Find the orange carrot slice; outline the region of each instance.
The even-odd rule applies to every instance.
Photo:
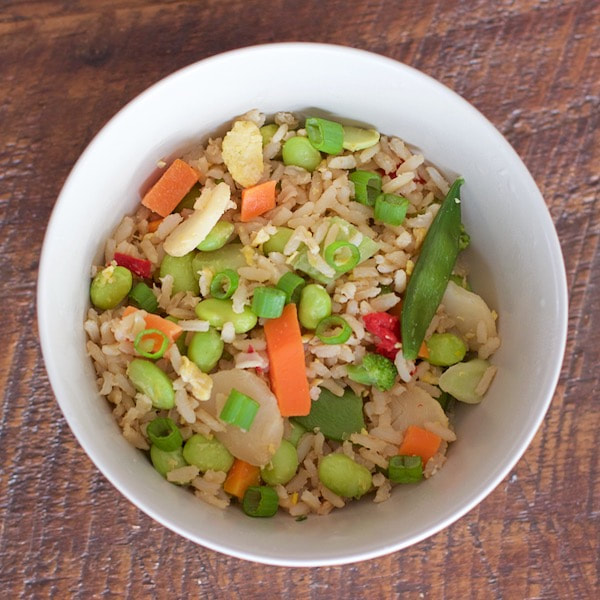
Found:
[[[148,233],[152,233],[156,232],[156,231],[160,225],[162,223],[163,219],[156,219],[149,222],[148,221],[147,231]]]
[[[285,417],[294,416],[304,416],[309,414],[311,405],[308,382],[306,372],[305,357],[297,311],[295,304],[288,304],[284,309],[280,317],[266,321],[264,327],[270,366],[269,370],[271,386],[277,399],[281,415]]]
[[[276,197],[275,191],[276,181],[268,181],[261,184],[256,185],[242,190],[241,213],[241,222],[247,222],[275,207]]]
[[[258,485],[260,481],[260,468],[236,458],[227,476],[223,486],[224,491],[242,500],[248,487]]]
[[[424,466],[429,459],[437,453],[441,444],[442,438],[436,434],[418,426],[412,425],[406,428],[403,440],[398,450],[399,455],[420,456]]]
[[[169,340],[169,344],[174,343],[181,334],[183,330],[178,324],[167,320],[157,315],[150,313],[146,313],[144,319],[147,329],[156,329],[164,333]],[[127,316],[138,310],[140,310],[132,306],[127,306],[123,313],[123,317]]]
[[[169,215],[198,180],[198,172],[184,161],[176,158],[150,190],[146,194],[142,200],[142,204],[154,212],[163,217]]]

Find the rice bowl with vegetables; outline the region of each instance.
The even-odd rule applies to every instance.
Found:
[[[223,508],[236,501],[249,516],[270,516],[281,509],[300,519],[311,513],[325,514],[367,494],[379,503],[387,499],[395,485],[416,483],[433,475],[444,463],[448,446],[457,438],[450,423],[455,402],[481,402],[496,370],[488,359],[499,346],[495,312],[469,287],[467,267],[458,253],[470,243],[461,222],[460,178],[449,185],[439,171],[397,137],[324,119],[280,113],[269,119],[255,110],[233,120],[224,138],[217,137],[165,166],[134,215],[125,217],[106,243],[102,259],[92,269],[91,302],[85,326],[100,393],[108,399],[126,440],[147,453],[157,471],[172,483],[190,487],[199,498]]]

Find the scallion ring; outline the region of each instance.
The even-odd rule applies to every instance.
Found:
[[[239,284],[239,276],[233,269],[226,269],[217,273],[213,278],[210,285],[210,292],[213,297],[219,299],[227,299],[231,297],[237,289]]]
[[[388,468],[388,476],[389,480],[395,483],[414,483],[423,479],[423,462],[421,456],[397,455],[390,458]]]
[[[344,273],[354,268],[360,262],[360,251],[356,246],[347,241],[339,240],[328,245],[324,251],[324,260],[338,273]]]
[[[382,183],[382,177],[378,173],[369,171],[357,170],[349,174],[348,179],[354,183],[355,195],[354,200],[362,204],[370,206],[374,206],[377,196],[381,193]]]
[[[308,139],[313,147],[322,152],[332,155],[341,153],[343,149],[343,143],[344,133],[342,125],[339,123],[316,117],[306,118],[305,125]]]
[[[315,331],[316,336],[320,339],[321,342],[331,345],[345,343],[350,337],[352,333],[352,330],[349,324],[340,316],[336,315],[332,315],[322,319],[318,324]]]
[[[266,318],[277,318],[282,314],[286,301],[286,294],[283,290],[272,287],[264,286],[260,286],[254,289],[251,307],[252,312],[259,317]]]
[[[151,288],[145,282],[139,282],[133,287],[129,293],[129,297],[139,308],[144,310],[149,313],[155,313],[158,307],[158,302]]]
[[[392,194],[381,194],[375,199],[374,216],[375,220],[394,226],[401,225],[404,221],[409,203],[408,199]]]
[[[153,360],[161,358],[164,354],[169,344],[169,339],[165,333],[157,329],[145,329],[136,336],[134,343],[134,348],[139,355]]]
[[[242,503],[242,509],[245,514],[252,517],[271,517],[275,515],[278,509],[279,499],[276,491],[272,488],[268,486],[249,486],[245,492]]]
[[[303,278],[290,271],[284,274],[277,282],[276,287],[284,292],[286,296],[286,303],[291,303],[298,304],[300,298],[300,294],[306,283]]]
[[[226,423],[236,426],[245,431],[249,430],[253,422],[260,407],[259,403],[250,397],[242,393],[235,389],[232,389],[220,413],[219,418]]]
[[[147,425],[146,433],[151,442],[161,450],[168,452],[173,451],[181,447],[183,442],[182,434],[173,420],[169,418],[156,418]]]

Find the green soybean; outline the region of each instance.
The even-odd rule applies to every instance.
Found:
[[[297,451],[294,445],[287,440],[283,439],[278,449],[273,456],[269,465],[261,468],[261,478],[268,484],[273,486],[278,485],[284,485],[290,481],[296,473],[299,464]]]
[[[244,333],[252,329],[256,326],[258,318],[248,307],[244,307],[242,313],[237,313],[233,311],[233,304],[231,300],[210,298],[202,301],[197,304],[195,308],[196,315],[199,319],[208,321],[211,326],[217,329],[221,329],[226,322],[232,322],[236,333]]]
[[[209,252],[198,252],[193,259],[192,264],[193,273],[196,275],[204,269],[208,269],[215,273],[220,272],[226,269],[231,269],[235,271],[242,267],[247,266],[246,260],[241,251],[243,246],[239,243],[230,243],[217,250]]]
[[[291,165],[300,167],[310,172],[314,171],[320,163],[322,159],[320,152],[312,146],[308,138],[300,136],[295,136],[288,139],[284,144],[282,148],[282,154],[284,165]]]
[[[170,274],[173,278],[173,283],[172,294],[184,291],[191,291],[195,296],[199,295],[199,287],[198,278],[193,269],[194,251],[183,256],[176,257],[165,254],[160,266],[160,277],[162,278]]]
[[[90,298],[95,307],[104,310],[115,308],[128,294],[131,289],[133,282],[132,272],[123,266],[111,266],[105,268],[96,275],[92,281],[90,288]]]
[[[289,430],[285,437],[286,440],[296,447],[301,437],[306,433],[307,429],[298,423],[293,420],[289,420]]]
[[[435,333],[426,342],[429,356],[427,359],[430,364],[441,366],[449,366],[462,361],[467,351],[467,344],[459,337],[450,333]]]
[[[163,451],[153,444],[150,449],[150,455],[151,461],[155,469],[164,477],[166,477],[167,473],[177,468],[183,467],[187,465],[182,452],[182,447],[172,451]]]
[[[168,376],[155,364],[147,360],[135,358],[131,361],[127,368],[127,375],[137,390],[149,397],[154,407],[161,409],[169,409],[173,408],[175,395],[172,383]]]
[[[322,319],[331,315],[332,303],[330,296],[324,287],[318,284],[308,284],[302,290],[298,310],[298,317],[301,325],[307,329],[314,330]]]
[[[183,457],[189,464],[197,466],[203,472],[210,470],[228,472],[234,462],[234,458],[224,445],[215,438],[209,439],[200,434],[194,434],[188,439],[183,448]]]
[[[265,125],[260,128],[260,132],[262,137],[262,143],[263,147],[267,145],[271,140],[275,133],[278,131],[279,127],[277,124],[274,123]]]
[[[203,241],[196,248],[201,251],[214,251],[223,247],[229,240],[234,231],[235,227],[232,223],[225,221],[218,221],[207,235]]]
[[[187,352],[188,358],[194,362],[204,373],[208,373],[214,369],[223,354],[224,343],[220,335],[214,328],[210,328],[207,332],[195,332],[190,341]]]
[[[338,453],[326,455],[321,461],[319,465],[318,472],[319,479],[323,485],[338,495],[347,498],[359,498],[371,489],[372,483],[372,477],[370,471],[365,467],[360,465],[344,454]]]
[[[199,183],[196,183],[178,204],[174,210],[174,212],[179,212],[184,209],[188,209],[192,210],[196,201],[201,194],[201,187]]]
[[[293,229],[286,227],[278,227],[277,232],[270,237],[263,245],[263,253],[267,255],[272,252],[276,252],[283,253],[285,247],[294,231]]]

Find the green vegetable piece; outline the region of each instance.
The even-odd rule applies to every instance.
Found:
[[[193,434],[186,442],[183,448],[183,458],[191,465],[197,466],[201,472],[205,472],[209,470],[228,472],[234,461],[234,457],[224,445],[215,438],[210,439],[200,434]]]
[[[202,301],[197,304],[195,308],[196,315],[199,319],[208,321],[211,326],[220,330],[226,322],[232,322],[236,333],[244,333],[251,330],[256,326],[258,318],[249,307],[245,306],[241,314],[233,311],[233,302],[229,299],[222,299],[210,298]]]
[[[286,297],[286,303],[290,303],[299,304],[301,292],[307,282],[301,277],[292,272],[285,272],[277,282],[276,287],[284,292]]]
[[[312,402],[309,415],[299,417],[294,417],[289,420],[299,424],[307,430],[312,431],[317,427],[326,438],[337,441],[342,441],[348,438],[352,433],[359,432],[365,427],[363,412],[363,402],[361,398],[354,394],[350,388],[345,389],[343,396],[339,397],[323,387],[318,400]]]
[[[170,274],[173,278],[173,294],[183,291],[187,291],[192,292],[195,296],[199,295],[199,288],[198,277],[193,268],[194,252],[191,252],[183,256],[177,258],[166,253],[160,265],[160,277],[162,278]]]
[[[302,326],[307,329],[315,330],[321,320],[331,315],[332,305],[332,300],[327,291],[323,286],[316,284],[310,284],[303,287],[300,297],[300,302],[298,308],[298,318]]]
[[[318,476],[322,484],[336,494],[346,498],[359,498],[369,491],[372,485],[372,477],[370,471],[365,467],[360,465],[344,454],[340,453],[326,455],[321,461],[318,468]]]
[[[196,247],[199,251],[214,251],[219,249],[226,245],[233,233],[235,228],[233,223],[225,221],[218,221],[200,244]]]
[[[230,269],[225,270],[215,274],[210,285],[210,293],[214,298],[225,299],[232,297],[239,285],[239,275],[234,271]]]
[[[461,208],[459,196],[460,187],[465,180],[458,177],[451,187],[426,236],[418,259],[408,284],[402,309],[401,325],[404,357],[408,360],[415,360],[427,329],[440,303],[459,252],[459,238],[461,234]]]
[[[183,333],[177,337],[175,343],[181,355],[186,355],[186,345],[185,341],[186,335]],[[165,319],[174,323],[178,323],[179,319],[170,315],[168,315]]]
[[[174,210],[174,212],[179,212],[184,209],[188,209],[192,210],[196,201],[201,194],[201,187],[199,183],[195,183],[190,190],[179,203]]]
[[[346,367],[349,379],[365,385],[377,387],[380,391],[386,391],[393,387],[398,372],[394,362],[384,356],[374,353],[367,353],[364,357],[361,365],[349,365]]]
[[[310,172],[314,171],[319,165],[322,159],[320,152],[315,148],[306,137],[299,136],[295,136],[288,139],[284,144],[282,148],[282,155],[284,164],[300,167]]]
[[[259,286],[254,289],[251,308],[253,313],[262,318],[278,318],[282,314],[286,301],[286,295],[283,290],[269,286]]]
[[[316,117],[308,117],[305,122],[305,127],[308,138],[313,147],[320,151],[330,155],[334,155],[338,154],[342,151],[343,147],[344,130],[341,124],[336,122]]]
[[[423,480],[423,469],[422,458],[418,456],[397,455],[390,458],[388,466],[388,479],[395,483],[415,483]]]
[[[249,486],[245,493],[242,502],[242,509],[245,514],[252,517],[271,517],[275,515],[278,509],[279,501],[278,495],[273,488],[266,486]]]
[[[470,244],[470,235],[467,233],[465,228],[463,224],[461,222],[461,231],[459,239],[459,250],[462,251],[468,248]]]
[[[389,225],[396,226],[401,225],[404,221],[409,204],[409,200],[400,196],[392,194],[380,194],[375,200],[374,216],[375,220]]]
[[[338,273],[345,273],[353,269],[358,263],[360,259],[360,254],[358,247],[346,241],[338,240],[330,244],[324,248],[323,255],[327,264],[333,268]]]
[[[181,448],[183,440],[181,433],[174,421],[169,418],[156,418],[147,425],[146,433],[153,445],[164,451],[172,451]]]
[[[138,308],[145,310],[150,313],[155,313],[158,308],[158,302],[151,288],[145,282],[138,282],[131,290],[129,293],[129,297]]]
[[[283,253],[285,247],[294,231],[293,229],[286,227],[278,227],[277,232],[270,237],[267,241],[263,243],[263,253],[267,255],[272,252],[276,252]]]
[[[380,174],[375,172],[362,170],[357,170],[349,174],[348,179],[354,183],[354,200],[362,204],[369,206],[374,206],[377,197],[381,194],[382,182],[382,178]]]
[[[333,345],[338,344],[342,344],[348,341],[352,334],[352,329],[345,319],[338,315],[331,315],[333,316],[326,317],[319,322],[315,330],[315,334],[323,343]]]
[[[449,366],[462,361],[468,349],[466,343],[459,337],[450,333],[434,333],[426,342],[429,356],[427,359],[430,364],[441,366]]]
[[[298,423],[290,419],[288,422],[289,424],[289,431],[285,437],[286,440],[296,447],[301,437],[306,433],[306,429]]]
[[[242,267],[247,266],[246,260],[241,251],[243,246],[239,243],[230,243],[217,250],[209,252],[198,252],[193,259],[192,264],[193,273],[196,275],[204,269],[208,269],[215,273],[230,269],[236,271]]]
[[[195,332],[192,336],[187,351],[188,358],[198,366],[202,372],[209,373],[216,367],[223,353],[224,347],[224,343],[218,331],[211,327],[207,332]]]
[[[171,451],[161,450],[157,445],[152,445],[150,449],[150,455],[151,461],[155,469],[165,478],[168,472],[178,468],[186,466],[187,464],[183,456],[182,449],[181,447]]]
[[[135,358],[131,361],[127,368],[127,375],[137,390],[149,397],[154,407],[161,409],[173,409],[175,396],[172,382],[164,371],[161,370],[156,364],[147,360]]]
[[[133,281],[132,273],[126,267],[109,265],[96,274],[90,286],[90,299],[94,306],[102,310],[106,310],[114,308],[126,298],[132,287]]]
[[[454,282],[457,285],[468,291],[472,291],[472,289],[468,281],[466,276],[462,276],[455,274],[451,274],[449,278],[449,280]]]
[[[260,405],[257,401],[235,389],[232,389],[219,415],[219,419],[224,422],[235,426],[239,428],[243,431],[249,431],[256,416],[259,410]]]
[[[283,439],[278,449],[273,456],[270,464],[261,469],[261,478],[268,484],[273,486],[278,485],[285,485],[293,478],[297,471],[299,463],[297,451],[295,446],[287,440]]]
[[[373,146],[378,143],[380,136],[379,132],[374,129],[368,129],[352,126],[343,126],[343,148],[352,152],[363,150]]]
[[[272,138],[278,130],[279,126],[275,123],[271,123],[260,127],[260,131],[262,138],[262,142],[263,148],[270,142]]]
[[[439,378],[439,387],[446,392],[458,400],[465,403],[474,404],[480,403],[484,395],[477,393],[477,387],[486,371],[491,364],[486,360],[476,358],[469,361],[456,364],[448,368]]]

